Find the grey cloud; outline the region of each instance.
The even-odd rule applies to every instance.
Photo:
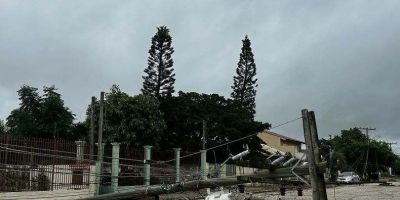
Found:
[[[328,2],[254,1],[145,1],[1,1],[0,6],[0,98],[0,118],[4,119],[18,103],[15,91],[24,83],[38,87],[55,84],[63,95],[66,103],[77,115],[77,120],[83,120],[86,107],[92,95],[98,95],[99,91],[108,89],[113,83],[119,84],[121,88],[131,94],[139,93],[142,82],[141,76],[146,63],[150,41],[157,26],[166,25],[170,28],[173,39],[177,90],[218,93],[229,97],[232,79],[241,48],[241,40],[247,33],[250,37],[257,66],[259,85],[257,97],[257,119],[275,124],[298,117],[302,108],[308,108],[316,111],[320,134],[324,137],[354,126],[372,126],[378,129],[375,133],[385,140],[400,140],[396,125],[400,123],[398,99],[400,99],[399,58],[400,12],[400,1],[332,1]],[[301,121],[276,129],[283,134],[302,139]]]

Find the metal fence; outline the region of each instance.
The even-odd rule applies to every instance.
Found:
[[[76,154],[77,148],[76,142],[51,139],[17,137],[13,137],[6,135],[0,135],[0,191],[39,191],[63,189],[72,189],[87,188],[89,184],[89,164],[84,162],[78,162]]]
[[[79,189],[88,188],[91,183],[91,176],[101,175],[101,185],[109,185],[111,181],[112,145],[106,144],[104,150],[103,164],[104,168],[101,174],[91,174],[90,167],[94,165],[94,161],[97,160],[97,146],[94,146],[94,155],[90,156],[90,144],[83,142],[78,142],[55,139],[31,138],[6,135],[0,135],[0,191],[39,191],[65,189]],[[120,172],[118,177],[120,186],[142,185],[144,180],[144,150],[141,148],[136,148],[123,144],[120,146],[119,163]],[[174,150],[161,150],[153,149],[151,153],[152,160],[151,169],[151,181],[153,184],[166,182],[174,182],[176,174],[175,171]],[[181,151],[181,171],[181,180],[192,180],[198,178],[193,175],[198,175],[200,163],[200,155],[185,157],[193,153]]]

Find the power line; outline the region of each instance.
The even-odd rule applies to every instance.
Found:
[[[257,132],[234,140],[212,147],[205,149],[206,151],[211,150],[237,142],[248,138],[253,137],[259,134]],[[302,117],[298,117],[298,118],[284,122],[270,128],[270,130],[274,129],[296,121],[300,119],[302,119]],[[202,153],[199,151],[197,152],[183,156],[180,157],[180,159],[188,157]],[[176,158],[175,158],[173,159],[172,159],[164,161],[160,161],[159,163],[164,163],[171,162],[176,160]]]

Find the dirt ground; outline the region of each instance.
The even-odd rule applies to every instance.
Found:
[[[377,183],[372,184],[352,185],[329,186],[327,189],[328,200],[391,200],[395,199],[400,200],[400,182],[392,182],[393,186],[381,186]],[[280,196],[278,192],[271,192],[265,193],[253,194],[251,199],[256,200],[312,200],[312,193],[311,189],[307,189],[303,191],[303,196],[299,197],[296,190],[287,190],[285,196]],[[179,194],[172,194],[161,197],[161,199],[202,199],[199,193],[193,192],[186,192]],[[231,199],[239,200],[247,199],[250,195],[240,195]],[[204,195],[206,193],[200,192]]]
[[[385,200],[400,199],[400,183],[394,181],[393,186],[381,186],[378,184],[347,185],[342,185],[334,187],[327,188],[328,199],[331,200],[337,199],[338,200]],[[256,199],[275,200],[279,199],[282,200],[307,200],[312,199],[312,191],[309,189],[303,191],[303,197],[297,197],[297,191],[287,191],[285,196],[279,196],[278,192],[274,193],[269,193],[253,195],[255,197],[259,197]]]

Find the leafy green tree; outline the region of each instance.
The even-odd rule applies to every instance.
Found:
[[[169,33],[169,29],[165,26],[157,27],[157,32],[152,39],[152,43],[151,47],[149,51],[148,66],[144,71],[147,75],[143,76],[144,81],[143,84],[142,93],[146,95],[150,95],[154,96],[158,98],[166,96],[170,96],[174,91],[175,74],[173,72],[173,62],[172,55],[175,49],[171,46],[172,38]]]
[[[40,106],[41,98],[37,91],[38,89],[27,85],[23,85],[17,92],[19,97],[20,102],[20,106],[18,109],[14,109],[11,113],[7,118],[7,127],[9,127],[9,133],[17,135],[24,135],[39,136],[40,132],[39,122],[40,114]]]
[[[207,120],[207,146],[209,147],[224,143],[247,135],[261,131],[269,127],[269,124],[255,121],[241,108],[236,106],[234,101],[225,98],[216,94],[200,94],[193,92],[184,93],[180,91],[177,96],[163,99],[161,106],[167,126],[167,130],[163,137],[161,142],[163,149],[170,149],[174,147],[179,147],[189,151],[196,151],[201,149],[202,125],[203,120]],[[250,139],[235,143],[216,150],[217,160],[226,159],[227,153],[237,153],[243,150],[242,148],[243,144],[249,144],[253,150],[259,148],[260,142],[255,138]],[[213,163],[213,152],[209,152],[211,160]]]
[[[244,108],[253,115],[255,114],[255,105],[256,107],[255,100],[257,83],[256,72],[256,66],[253,53],[252,54],[251,42],[247,35],[246,35],[244,40],[242,40],[243,44],[241,51],[240,58],[236,70],[236,74],[234,77],[234,82],[232,87],[233,91],[230,96],[235,100]]]
[[[390,147],[387,143],[381,141],[377,141],[373,139],[368,139],[358,128],[353,128],[348,130],[342,130],[341,133],[328,140],[324,139],[321,140],[321,152],[328,162],[333,164],[327,165],[332,167],[331,171],[334,172],[338,170],[345,171],[355,171],[362,175],[365,163],[366,155],[366,151],[369,151],[367,166],[367,175],[379,171],[386,171],[388,166],[389,167],[393,166],[398,157],[393,153]],[[329,147],[334,151],[331,161],[329,154]]]
[[[3,120],[0,120],[0,135],[3,134],[7,133],[6,132],[6,129],[5,124]]]
[[[70,138],[75,141],[78,140],[83,140],[88,139],[89,129],[85,122],[77,122],[72,125],[72,129]]]
[[[64,102],[61,98],[60,94],[56,92],[57,89],[53,86],[49,87],[44,87],[43,92],[44,90],[44,95],[42,96],[41,105],[40,119],[39,119],[41,127],[41,136],[44,137],[49,137],[47,138],[53,137],[58,138],[59,136],[68,137],[72,135],[71,130],[74,118],[74,114],[70,111],[68,107],[65,107]]]
[[[393,167],[393,171],[395,175],[400,175],[400,158],[398,155],[394,162]]]
[[[151,145],[158,147],[161,136],[166,127],[161,111],[159,109],[159,104],[158,100],[150,96],[144,95],[129,96],[129,95],[121,91],[117,85],[113,85],[110,90],[105,96],[104,106],[105,110],[104,119],[104,126],[103,137],[105,141],[112,142],[112,141],[119,142],[135,146],[140,148],[144,145]],[[99,102],[97,101],[95,105],[95,118],[97,122],[99,115]],[[89,128],[90,120],[90,104],[87,113],[88,115],[86,123]],[[96,122],[96,131],[98,128]]]
[[[57,89],[53,86],[43,88],[44,95],[40,96],[37,91],[38,89],[24,84],[19,91],[18,89],[19,100],[21,101],[19,108],[13,110],[7,119],[7,127],[9,127],[9,133],[16,135],[30,136],[35,137],[51,138],[55,137],[59,138],[70,139],[71,132],[74,116],[72,112],[65,106],[60,94],[56,92]]]

